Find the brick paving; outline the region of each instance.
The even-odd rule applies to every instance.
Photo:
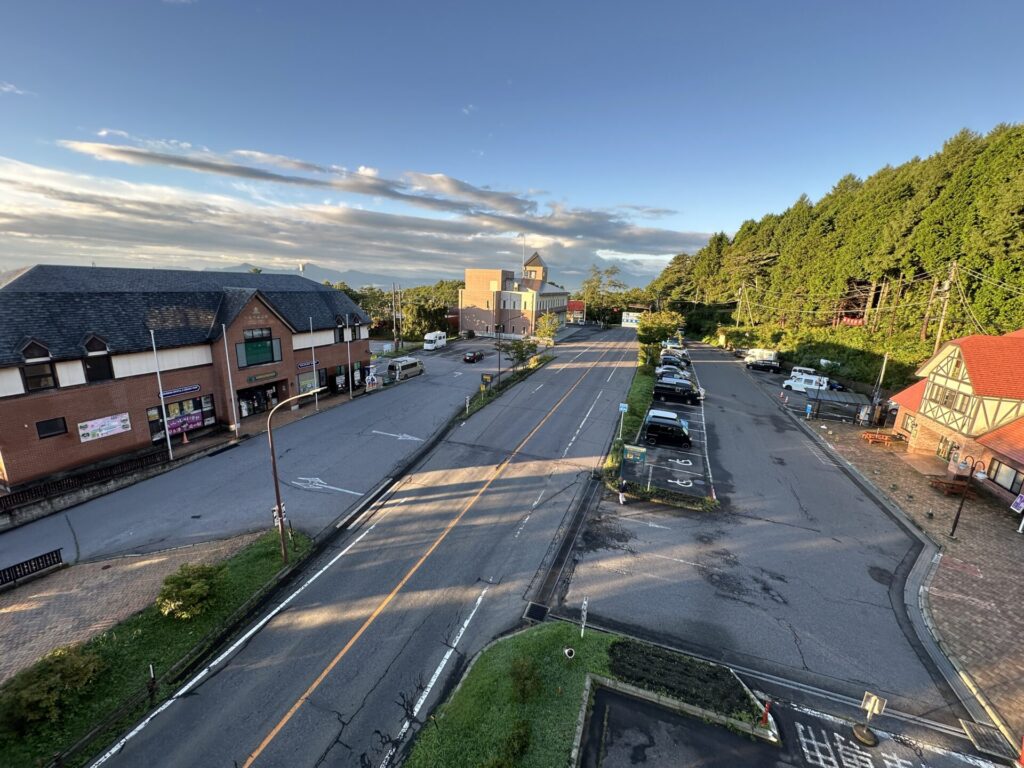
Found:
[[[253,533],[213,542],[139,556],[129,556],[71,566],[0,594],[0,684],[56,648],[86,641],[148,606],[155,600],[165,578],[185,563],[214,563],[229,557],[261,535]]]
[[[863,428],[829,422],[831,433],[821,435],[847,460],[875,485],[882,495],[899,508],[942,549],[942,557],[924,596],[943,649],[965,670],[1016,737],[1018,745],[1024,733],[1024,580],[1021,568],[1024,558],[1024,536],[1016,533],[1021,518],[1010,510],[1008,503],[981,492],[977,498],[966,500],[954,541],[947,537],[960,499],[956,496],[946,496],[928,486],[928,479],[900,457],[906,447],[869,446],[859,436]]]

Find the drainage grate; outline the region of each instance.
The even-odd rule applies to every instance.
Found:
[[[1001,732],[996,727],[969,722],[961,719],[960,723],[964,731],[978,750],[983,753],[988,755],[1006,759],[1015,759],[1018,755],[1010,746]]]
[[[546,618],[548,611],[548,607],[544,605],[532,602],[529,602],[525,612],[523,618],[530,621],[543,622]]]

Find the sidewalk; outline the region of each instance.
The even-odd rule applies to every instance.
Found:
[[[970,678],[1020,743],[1024,730],[1024,615],[1020,612],[1024,599],[1024,581],[1021,577],[1021,565],[1024,561],[1024,536],[1015,533],[1020,520],[1005,503],[981,491],[976,499],[966,499],[954,541],[947,536],[961,498],[945,495],[929,486],[927,477],[902,458],[906,447],[870,446],[858,436],[865,430],[851,425],[828,422],[832,435],[822,435],[836,450],[941,548],[941,557],[930,581],[926,582],[922,601],[944,651]]]
[[[140,556],[129,556],[72,566],[0,594],[0,684],[56,648],[84,642],[148,606],[155,600],[165,578],[185,563],[214,563],[226,559],[259,537],[261,533],[251,533],[229,539]]]

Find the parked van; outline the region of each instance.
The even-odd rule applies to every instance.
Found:
[[[755,348],[748,349],[744,358],[745,364],[748,369],[752,369],[770,371],[774,372],[779,370],[780,365],[777,350]]]
[[[694,386],[689,380],[674,378],[664,378],[657,381],[653,389],[653,398],[661,402],[668,402],[692,405],[699,405],[703,395],[703,390]]]
[[[829,389],[829,381],[827,377],[814,375],[796,374],[793,375],[783,383],[783,389],[801,392],[805,392],[809,389]]]
[[[418,359],[410,357],[400,357],[389,361],[387,369],[388,377],[395,381],[405,380],[410,377],[424,373],[424,368],[422,362]]]
[[[672,412],[651,409],[647,414],[644,421],[643,438],[648,445],[663,445],[680,448],[692,448],[692,442],[687,428],[679,417]]]
[[[818,374],[816,370],[812,368],[800,366],[794,366],[791,371],[791,375],[817,376]]]
[[[437,331],[425,334],[423,349],[426,350],[432,350],[446,347],[447,333],[442,331]]]

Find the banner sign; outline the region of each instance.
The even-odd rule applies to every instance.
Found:
[[[199,384],[194,384],[192,385],[183,386],[162,392],[162,397],[167,398],[186,393],[198,391],[201,388]]]
[[[622,327],[629,327],[634,328],[638,327],[640,318],[643,313],[633,312],[622,312]]]
[[[301,369],[310,367],[314,365],[319,365],[320,361],[316,360],[317,361],[309,361],[301,362],[297,364],[297,369]]]
[[[80,441],[83,443],[113,435],[132,431],[128,412],[114,415],[77,424]]]
[[[189,413],[183,413],[175,417],[169,417],[167,422],[168,432],[172,435],[179,434],[203,426],[204,418],[201,411],[194,411]]]
[[[1011,505],[1010,509],[1019,514],[1024,510],[1024,493],[1020,493],[1015,500]]]

